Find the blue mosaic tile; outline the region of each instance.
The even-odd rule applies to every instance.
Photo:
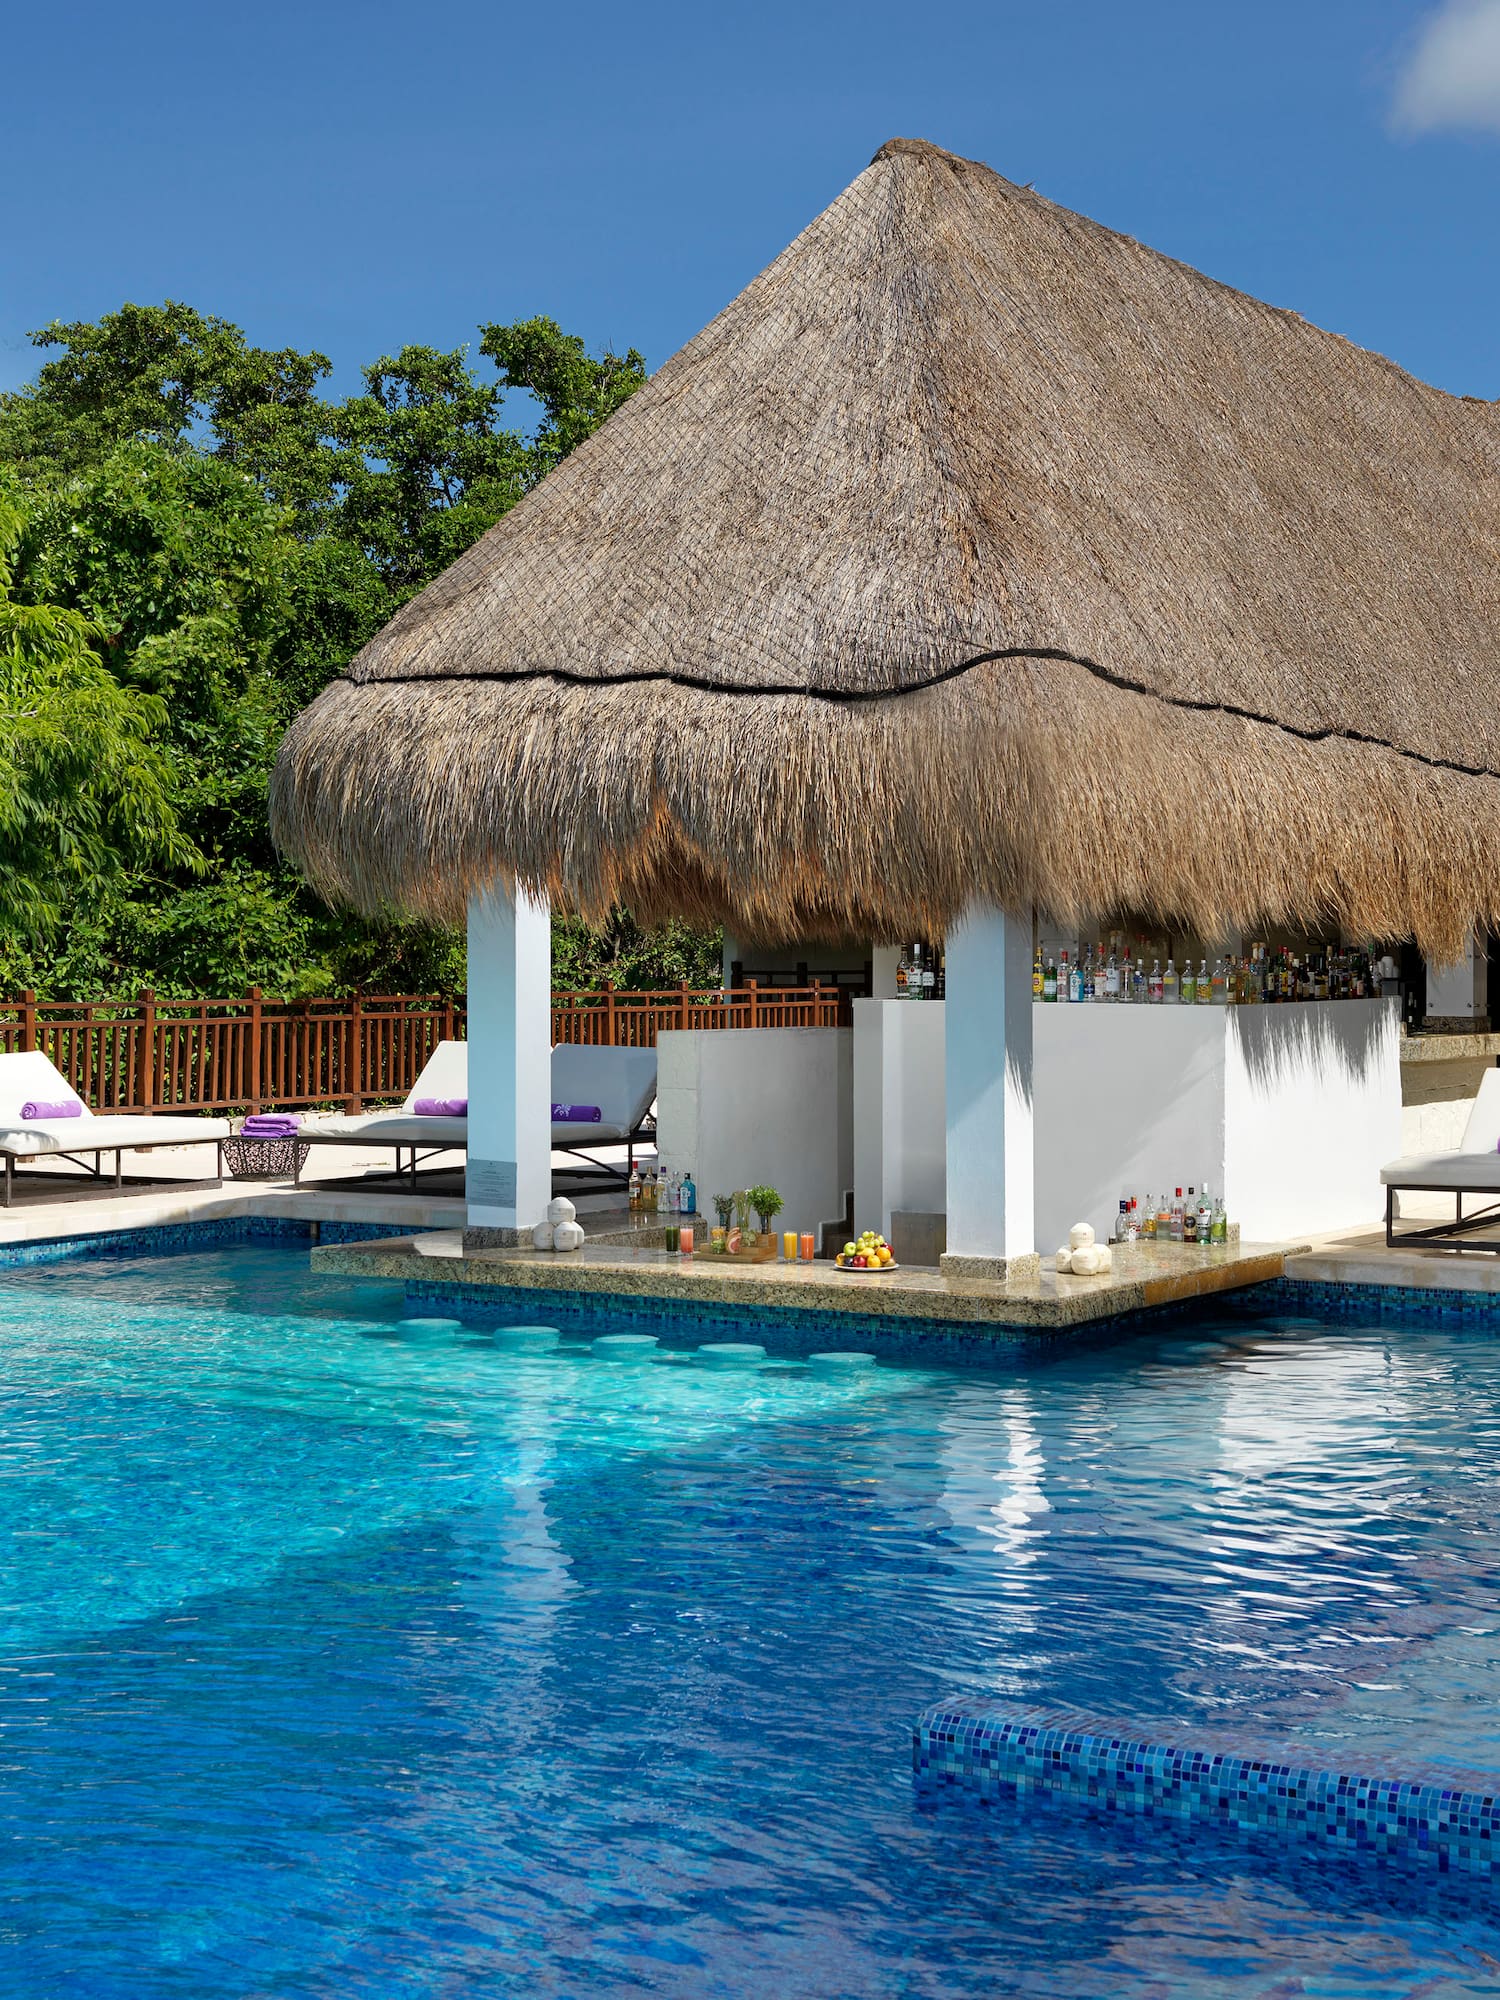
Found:
[[[1369,1321],[1418,1319],[1490,1325],[1500,1324],[1500,1293],[1472,1292],[1436,1287],[1408,1287],[1298,1279],[1285,1277],[1254,1287],[1249,1293],[1228,1295],[1236,1302],[1258,1312],[1292,1311],[1312,1317]]]
[[[1315,1768],[1245,1753],[1155,1743],[1065,1711],[940,1703],[921,1714],[913,1728],[913,1767],[920,1781],[958,1786],[985,1799],[1045,1797],[1135,1819],[1227,1827],[1382,1863],[1491,1881],[1500,1851],[1500,1797],[1474,1790]]]
[[[247,1215],[175,1224],[167,1224],[0,1244],[0,1268],[17,1268],[60,1261],[177,1254],[258,1243],[313,1243],[315,1227],[322,1242],[350,1242],[413,1234],[409,1225],[394,1224],[314,1223],[287,1218]]]

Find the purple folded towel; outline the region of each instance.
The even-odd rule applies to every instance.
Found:
[[[277,1139],[293,1136],[300,1128],[300,1118],[294,1114],[254,1114],[244,1119],[241,1130],[241,1136],[253,1139]]]
[[[29,1101],[23,1104],[21,1114],[23,1121],[29,1122],[37,1120],[77,1118],[83,1115],[83,1105],[76,1097],[67,1100],[49,1101]]]
[[[466,1118],[468,1101],[466,1097],[448,1098],[419,1098],[414,1103],[412,1109],[414,1116]]]
[[[598,1106],[554,1103],[551,1107],[551,1117],[553,1123],[596,1123],[601,1121],[601,1110]]]

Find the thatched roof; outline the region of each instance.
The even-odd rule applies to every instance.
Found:
[[[380,633],[288,733],[272,788],[276,836],[323,890],[358,905],[455,918],[471,885],[500,874],[590,913],[622,899],[645,919],[672,911],[725,917],[741,936],[934,935],[975,895],[1065,916],[1126,909],[1219,930],[1291,918],[1453,951],[1473,920],[1500,921],[1500,419],[1493,406],[1439,393],[1385,361],[927,144],[897,139],[797,240],[587,442]]]

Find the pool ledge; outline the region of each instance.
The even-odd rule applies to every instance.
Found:
[[[919,1780],[951,1784],[985,1799],[1045,1797],[1128,1818],[1214,1826],[1266,1834],[1364,1860],[1491,1880],[1500,1850],[1500,1797],[1434,1783],[1323,1770],[1235,1752],[1196,1750],[1111,1732],[1109,1726],[1064,1712],[959,1703],[939,1703],[921,1714],[913,1729],[913,1764]]]
[[[846,1276],[829,1263],[729,1266],[628,1245],[598,1244],[564,1256],[530,1250],[464,1249],[460,1231],[448,1230],[373,1244],[339,1244],[314,1249],[311,1266],[320,1273],[472,1288],[492,1287],[642,1299],[676,1299],[751,1309],[797,1309],[878,1319],[955,1323],[1001,1329],[1063,1330],[1281,1278],[1287,1258],[1305,1245],[1141,1246],[1117,1252],[1114,1271],[1099,1277],[1071,1277],[1044,1270],[1039,1279],[1004,1284],[946,1278],[934,1269],[913,1267],[868,1279]]]

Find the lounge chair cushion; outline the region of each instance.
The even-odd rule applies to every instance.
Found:
[[[1500,1189],[1500,1067],[1486,1071],[1467,1121],[1460,1149],[1445,1154],[1404,1156],[1381,1169],[1381,1183],[1398,1188]]]
[[[657,1087],[657,1057],[655,1049],[610,1048],[563,1044],[553,1048],[551,1066],[551,1101],[555,1103],[598,1105],[601,1119],[587,1124],[553,1123],[553,1144],[574,1147],[623,1142],[638,1129],[655,1099]]]
[[[328,1114],[304,1120],[298,1136],[309,1139],[330,1138],[350,1139],[366,1138],[373,1144],[436,1146],[460,1150],[467,1144],[467,1118],[419,1116],[398,1109],[360,1114]]]
[[[0,1056],[0,1150],[18,1157],[35,1157],[47,1154],[196,1143],[224,1138],[232,1131],[228,1119],[175,1115],[148,1117],[126,1113],[95,1114],[87,1109],[79,1117],[23,1121],[20,1110],[28,1100],[74,1096],[70,1086],[44,1054],[33,1051]]]

